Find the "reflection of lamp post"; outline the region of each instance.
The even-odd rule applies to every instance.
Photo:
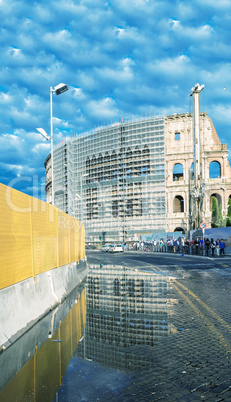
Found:
[[[59,95],[68,90],[68,88],[66,84],[61,83],[55,87],[54,88],[50,87],[50,138],[47,134],[45,130],[41,128],[37,128],[37,129],[41,135],[43,135],[46,139],[51,141],[51,174],[52,194],[52,205],[54,205],[54,196],[53,169],[53,113],[52,96],[55,92],[56,95]]]

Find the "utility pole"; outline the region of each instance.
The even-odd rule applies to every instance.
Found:
[[[193,220],[194,228],[197,229],[200,227],[201,219],[201,212],[203,200],[202,181],[202,165],[201,160],[202,162],[201,153],[202,153],[200,137],[200,122],[199,99],[199,93],[203,90],[204,86],[197,83],[191,90],[192,91],[191,95],[194,99],[194,103],[193,126],[193,135],[194,157],[194,186],[193,190],[194,208],[194,215]]]

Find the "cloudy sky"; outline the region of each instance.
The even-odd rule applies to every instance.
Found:
[[[201,95],[201,111],[206,111],[213,121],[220,138],[231,150],[231,32],[231,0],[108,0],[0,0],[1,29],[0,100],[1,123],[0,128],[0,182],[14,187],[26,193],[44,199],[44,161],[50,150],[50,143],[36,132],[36,127],[43,127],[49,134],[50,126],[49,88],[65,82],[70,90],[59,96],[53,95],[54,135],[54,144],[60,143],[64,138],[93,129],[97,126],[138,116],[192,112],[191,88],[198,82],[206,86]]]

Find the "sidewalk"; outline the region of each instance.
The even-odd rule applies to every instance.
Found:
[[[182,253],[180,252],[173,253],[164,251],[157,251],[133,250],[126,250],[125,252],[143,253],[150,254],[148,255],[152,254],[170,255],[181,257],[186,257],[193,258],[191,257],[200,258],[205,258],[214,260],[227,258],[231,258],[231,248],[229,248],[229,254],[226,253],[225,255],[216,255],[212,256],[211,253],[209,256],[203,255]]]

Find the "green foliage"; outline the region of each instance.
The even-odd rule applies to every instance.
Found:
[[[216,197],[212,197],[212,215],[211,224],[212,228],[218,227],[216,225],[216,224],[218,212],[218,202]]]
[[[211,224],[212,228],[223,227],[225,224],[222,215],[222,205],[218,206],[218,201],[216,197],[213,197],[212,200],[212,217]],[[230,221],[231,223],[231,218]]]
[[[224,227],[225,225],[225,223],[223,219],[222,212],[222,206],[221,204],[218,208],[217,224],[217,227]]]
[[[227,209],[227,215],[226,222],[226,226],[231,226],[231,198],[229,198]]]

